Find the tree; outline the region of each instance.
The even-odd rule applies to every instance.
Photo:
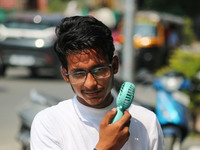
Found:
[[[138,6],[139,9],[147,9],[156,10],[158,11],[171,13],[179,15],[184,15],[192,17],[194,17],[200,14],[200,9],[197,7],[200,5],[200,1],[194,0],[189,0],[191,1],[185,0],[137,0],[139,1]]]
[[[53,12],[64,12],[64,11],[66,7],[67,3],[69,0],[49,0],[48,11]]]

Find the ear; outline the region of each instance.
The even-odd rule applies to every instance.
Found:
[[[68,78],[63,72],[67,73],[67,70],[63,67],[61,65],[60,70],[63,78],[67,83],[71,83],[70,82]]]
[[[113,58],[113,62],[112,66],[113,68],[113,72],[114,74],[118,73],[119,64],[119,60],[118,56],[115,55]]]

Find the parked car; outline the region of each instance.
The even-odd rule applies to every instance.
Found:
[[[0,24],[0,52],[2,60],[2,64],[1,75],[5,75],[6,68],[13,66],[18,67],[20,66],[29,68],[33,76],[39,75],[40,72],[47,73],[53,75],[60,76],[60,71],[58,71],[60,65],[57,57],[53,49],[54,42],[56,39],[55,32],[55,28],[64,16],[65,15],[59,14],[49,14],[27,13],[21,13],[17,14],[14,14],[6,19],[3,23]]]

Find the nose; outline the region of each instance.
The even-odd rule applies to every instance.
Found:
[[[86,81],[85,79],[84,85],[86,88],[91,89],[97,86],[97,82],[93,75],[89,72],[88,73],[86,77]]]

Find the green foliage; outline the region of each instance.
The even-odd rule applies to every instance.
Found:
[[[185,18],[184,19],[184,23],[183,34],[184,38],[183,39],[183,43],[187,45],[192,44],[190,43],[194,42],[195,38],[195,36],[193,28],[193,23],[191,19],[187,17]]]
[[[185,51],[178,49],[174,51],[174,52],[169,59],[169,65],[162,68],[155,73],[157,74],[155,75],[160,76],[166,72],[174,70],[182,73],[189,79],[193,79],[196,75],[199,70],[200,72],[200,53],[197,53],[189,51]]]
[[[200,1],[198,0],[190,0],[189,2],[186,0],[138,0],[139,4],[139,9],[148,9],[160,11],[164,12],[171,13],[178,15],[187,15],[191,17],[194,17],[200,14],[200,10],[198,6],[200,5]]]
[[[152,9],[153,8],[154,0],[148,0],[144,1],[145,10],[146,9]]]
[[[200,114],[200,108],[199,110],[200,106],[200,94],[198,93],[193,94],[195,93],[189,93],[191,98],[191,101],[189,107],[193,115]]]
[[[197,73],[200,69],[200,53],[196,53],[187,51],[176,50],[172,56],[171,57],[169,61],[169,63],[172,69],[177,71],[183,73],[187,78],[192,79]]]
[[[10,10],[6,10],[2,8],[0,8],[0,23],[4,21],[8,16],[14,13],[15,13],[16,10],[14,9]]]
[[[168,66],[166,66],[158,70],[155,74],[158,78],[159,77],[168,72],[173,71],[173,69]]]
[[[49,0],[48,5],[49,3],[48,7],[48,11],[51,12],[63,12],[65,10],[67,3],[67,1],[61,0]]]

